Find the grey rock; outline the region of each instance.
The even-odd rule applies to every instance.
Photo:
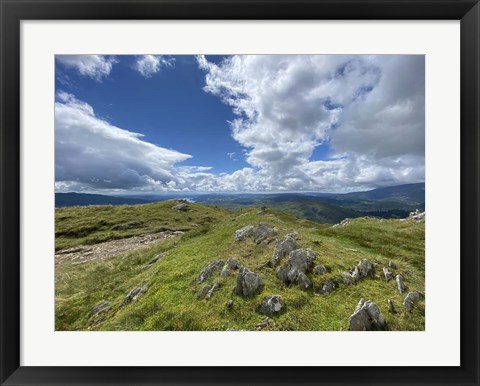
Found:
[[[315,292],[319,294],[327,294],[334,291],[337,286],[336,282],[335,281],[331,279],[327,279],[324,283],[322,283],[320,287],[316,289],[316,291]]]
[[[306,290],[311,287],[311,282],[305,273],[301,272],[300,272],[297,277],[296,282],[301,289]]]
[[[393,270],[397,269],[397,267],[396,263],[392,262],[394,261],[389,261],[388,267]]]
[[[283,258],[287,257],[292,251],[298,249],[299,247],[293,237],[290,234],[285,236],[285,238],[281,241],[276,241],[275,246],[274,253],[271,262],[273,267],[277,266]]]
[[[396,313],[396,312],[393,301],[390,298],[389,300],[388,298],[387,303],[389,307],[389,312],[392,313]]]
[[[285,303],[282,297],[278,295],[272,295],[265,298],[262,303],[257,309],[257,312],[261,313],[267,316],[273,316],[278,314],[282,312],[285,307]]]
[[[386,281],[390,281],[393,277],[393,275],[391,271],[389,271],[387,267],[384,267],[383,269],[383,273]]]
[[[232,271],[232,270],[239,269],[241,268],[241,264],[233,257],[229,257],[226,262],[220,274],[223,277],[229,276]]]
[[[124,304],[128,304],[138,299],[138,297],[148,291],[148,286],[146,285],[142,285],[144,286],[134,288],[128,293],[124,299]]]
[[[348,285],[356,283],[356,281],[352,275],[351,273],[347,272],[343,272],[342,275],[342,277],[344,284]]]
[[[203,286],[198,295],[197,296],[198,299],[203,299],[209,292],[212,287],[213,286],[206,284],[208,285]]]
[[[405,307],[408,312],[412,312],[414,308],[418,301],[424,298],[424,296],[418,292],[414,291],[416,292],[409,292],[405,298],[403,302],[404,307]]]
[[[205,299],[209,300],[214,294],[214,293],[218,291],[220,287],[219,283],[215,282],[211,287],[207,294],[205,295]]]
[[[313,262],[317,255],[316,253],[309,249],[297,249],[290,252],[288,261],[281,267],[277,270],[276,275],[283,283],[287,284],[296,283],[300,273],[306,274],[312,270]]]
[[[276,228],[270,226],[269,224],[265,223],[261,223],[255,227],[254,228],[252,232],[252,236],[255,242],[255,243],[260,244],[259,243],[268,239],[269,238],[274,236],[278,233]]]
[[[197,283],[201,283],[205,281],[209,278],[216,272],[220,270],[224,264],[223,260],[218,260],[211,263],[206,267],[202,270],[198,278],[197,279]]]
[[[110,308],[111,304],[109,301],[102,301],[93,307],[91,311],[91,314],[98,314],[102,313],[106,311]]]
[[[190,206],[185,203],[181,203],[176,205],[175,205],[171,208],[178,211],[186,211],[190,210]]]
[[[397,275],[396,278],[397,288],[400,294],[404,293],[406,290],[405,283],[404,285],[403,277],[401,275]]]
[[[314,267],[313,271],[315,275],[322,275],[328,272],[329,272],[329,268],[324,265],[318,265]]]
[[[355,267],[352,272],[351,274],[354,281],[354,282],[358,282],[362,277],[360,272],[358,268],[359,267]]]
[[[235,290],[235,294],[242,296],[251,296],[256,294],[260,292],[263,287],[263,282],[260,276],[252,271],[245,267],[242,267],[239,272],[237,278],[237,282]]]
[[[387,329],[387,325],[386,321],[378,307],[375,302],[367,301],[361,299],[357,305],[355,310],[353,314],[349,317],[349,331],[373,331],[385,330]]]
[[[368,277],[374,277],[375,275],[375,268],[373,264],[367,259],[363,259],[358,263],[357,267],[361,277],[363,278]]]
[[[420,212],[417,208],[415,212],[410,212],[410,214],[408,218],[409,219],[417,223],[420,222],[424,222],[425,220],[425,212]]]
[[[251,236],[253,232],[254,227],[250,225],[237,230],[236,229],[235,236],[235,240],[238,241],[242,241]]]
[[[234,301],[230,299],[231,300],[228,300],[226,304],[226,308],[230,310],[232,309],[234,305]]]

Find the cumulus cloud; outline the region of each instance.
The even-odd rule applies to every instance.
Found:
[[[169,58],[163,55],[143,55],[137,57],[133,68],[146,78],[150,78],[154,74],[158,72],[163,68],[173,67],[175,60],[174,58]]]
[[[232,108],[237,117],[231,124],[232,137],[247,149],[247,161],[252,167],[237,172],[238,183],[230,182],[231,176],[222,177],[225,183],[234,189],[311,190],[337,191],[369,188],[424,180],[424,57],[411,55],[355,56],[333,55],[239,55],[225,58],[220,64],[211,63],[203,56],[197,57],[199,67],[205,71],[205,91],[217,96]],[[329,144],[332,158],[321,161],[313,159],[314,149],[321,144]]]
[[[72,68],[78,71],[81,75],[89,77],[97,81],[101,81],[104,78],[108,77],[113,67],[118,61],[114,56],[98,55],[57,55],[56,60],[68,68]]]
[[[179,180],[175,170],[175,164],[190,159],[190,155],[157,146],[142,140],[142,135],[115,126],[97,117],[92,107],[86,103],[76,99],[73,95],[59,91],[55,105],[55,172],[58,190],[132,189],[161,190],[168,186],[167,183],[175,183]],[[195,172],[204,170],[200,169]]]

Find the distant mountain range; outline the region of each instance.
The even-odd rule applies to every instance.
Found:
[[[192,201],[204,204],[221,206],[232,210],[239,210],[245,207],[267,207],[321,223],[336,223],[347,217],[353,218],[367,216],[372,216],[386,218],[403,218],[416,209],[425,210],[425,183],[417,183],[380,188],[368,191],[341,194],[333,193],[320,193],[310,192],[306,193],[240,194],[192,194],[185,198]],[[125,197],[78,193],[56,193],[56,207],[98,205],[136,205],[182,197],[178,195]]]

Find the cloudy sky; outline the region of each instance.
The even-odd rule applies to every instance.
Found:
[[[288,55],[184,56],[143,55],[138,56],[69,55],[56,57],[55,150],[56,192],[125,193],[209,192],[277,192],[300,191],[343,192],[424,181],[425,145],[424,56],[412,55],[351,56],[339,55]]]

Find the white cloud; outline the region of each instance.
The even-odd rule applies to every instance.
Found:
[[[108,77],[112,69],[113,65],[117,63],[117,59],[113,56],[97,55],[57,55],[56,59],[66,67],[76,69],[81,75],[90,77],[91,78],[100,81],[104,78]]]
[[[396,55],[373,56],[313,55],[241,55],[226,58],[218,65],[207,61],[203,56],[197,57],[199,67],[206,72],[205,91],[218,96],[232,108],[237,117],[231,124],[232,137],[247,149],[247,161],[252,167],[236,176],[240,182],[234,184],[228,177],[223,177],[223,182],[237,189],[255,187],[277,190],[322,190],[326,191],[360,189],[403,183],[424,181],[424,57]],[[324,161],[312,160],[315,148],[322,143],[328,143],[332,149],[331,159]]]
[[[64,189],[72,186],[79,190],[94,189],[136,189],[161,190],[168,183],[177,181],[178,177],[175,170],[175,164],[192,157],[189,155],[157,146],[142,140],[142,135],[112,125],[96,116],[92,107],[86,103],[78,100],[73,95],[62,92],[58,92],[55,107],[55,169],[57,185],[57,189]]]
[[[134,69],[146,78],[150,78],[154,74],[160,71],[164,67],[171,67],[174,65],[175,59],[166,57],[162,55],[143,55],[137,57],[135,62]]]

